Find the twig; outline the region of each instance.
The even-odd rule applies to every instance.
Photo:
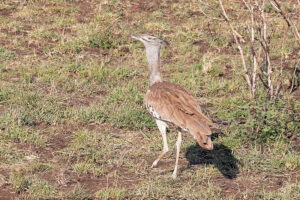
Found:
[[[268,78],[269,94],[271,99],[275,98],[274,97],[274,93],[272,79],[272,75],[273,71],[272,69],[270,57],[269,52],[270,52],[269,43],[267,41],[267,27],[265,15],[264,10],[265,1],[263,1],[262,8],[260,8],[262,20],[263,22],[263,39],[265,48],[265,52],[267,61],[267,74]]]
[[[254,33],[255,35],[254,26],[254,14],[253,7],[244,0],[243,0],[244,4],[248,9],[251,15],[251,28],[248,28],[252,31],[249,31],[250,35],[250,39],[251,43],[250,42],[251,47],[251,51],[253,59],[253,63],[252,80],[252,85],[251,92],[252,90],[252,95],[255,99],[256,91],[256,83],[257,65],[257,59],[254,47]]]
[[[280,90],[281,90],[282,86],[282,82],[283,66],[283,57],[284,59],[283,50],[283,41],[281,44],[281,52],[280,67],[280,72],[279,77],[277,83],[276,90],[274,95],[275,97],[275,101],[278,98]]]
[[[224,8],[222,0],[219,0],[219,3],[222,10],[225,21],[228,23],[233,35],[235,42],[236,43],[239,50],[243,66],[244,74],[245,78],[247,82],[251,93],[253,97],[254,97],[251,91],[252,91],[252,86],[249,74],[244,57],[244,53],[239,40],[238,39],[238,35],[236,31],[234,29],[231,21],[228,17]]]
[[[290,95],[293,91],[294,87],[295,76],[296,78],[297,64],[299,63],[295,63],[294,71],[292,79],[291,87],[290,91]]]
[[[258,39],[264,52],[265,56],[265,60],[267,68],[267,71],[266,76],[267,74],[268,91],[269,99],[275,100],[274,99],[274,88],[272,79],[272,75],[273,71],[271,63],[270,54],[269,40],[267,40],[267,26],[266,19],[264,11],[264,8],[265,0],[263,0],[261,7],[260,5],[259,5],[257,0],[255,0],[255,3],[257,7],[260,12],[260,16],[262,24],[262,27],[259,26],[257,22],[256,23],[257,29],[260,34],[260,36]]]
[[[280,90],[281,90],[282,84],[282,77],[280,76],[278,80],[277,80],[275,93],[274,94],[274,101],[278,98]]]
[[[274,8],[278,11],[286,22],[288,26],[292,28],[292,31],[299,45],[300,45],[300,35],[298,30],[295,24],[290,19],[287,15],[282,9],[278,1],[276,0],[271,0],[270,2]]]
[[[268,84],[264,82],[263,77],[262,79],[262,74],[259,74],[258,76],[265,87],[265,88],[269,89],[268,86]]]

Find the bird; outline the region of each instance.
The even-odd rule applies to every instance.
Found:
[[[140,41],[144,44],[146,51],[146,55],[148,63],[148,67],[150,83],[150,86],[145,95],[145,103],[148,111],[154,118],[163,140],[163,148],[162,152],[152,164],[151,168],[156,167],[158,163],[167,152],[169,151],[167,139],[167,130],[170,125],[177,127],[178,134],[176,144],[176,158],[174,170],[172,176],[173,180],[177,178],[178,163],[182,139],[182,132],[189,132],[201,147],[207,150],[213,150],[213,145],[211,137],[212,133],[212,128],[217,126],[207,117],[203,113],[200,106],[195,97],[189,90],[178,84],[165,81],[162,79],[160,71],[160,52],[161,48],[169,45],[167,42],[154,35],[146,34],[131,34],[130,37]]]

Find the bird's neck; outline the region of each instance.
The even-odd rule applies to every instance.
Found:
[[[146,54],[148,62],[148,68],[149,72],[150,84],[152,85],[157,82],[161,82],[163,81],[160,74],[160,47],[147,47],[146,50]]]

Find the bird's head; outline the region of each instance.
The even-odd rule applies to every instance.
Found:
[[[162,47],[170,45],[165,41],[161,39],[156,36],[151,35],[147,34],[143,34],[139,35],[135,34],[132,34],[129,36],[140,41],[144,44],[146,48],[149,47],[157,47],[159,48]]]
[[[207,150],[213,150],[213,143],[211,137],[211,133],[207,134],[203,134],[197,133],[198,134],[193,134],[194,137],[198,143],[201,147]]]
[[[201,146],[203,146],[201,147],[207,150],[213,150],[213,143],[211,137],[211,135],[204,135],[206,136],[202,136],[202,140],[203,142]]]

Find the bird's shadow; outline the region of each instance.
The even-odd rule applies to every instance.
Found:
[[[234,156],[231,149],[230,149],[224,145],[220,144],[216,144],[214,145],[214,149],[212,151],[204,150],[197,144],[189,146],[185,155],[187,159],[189,162],[189,166],[198,165],[203,165],[212,164],[227,178],[231,179],[236,178],[236,176],[239,172],[238,164],[239,162]]]

